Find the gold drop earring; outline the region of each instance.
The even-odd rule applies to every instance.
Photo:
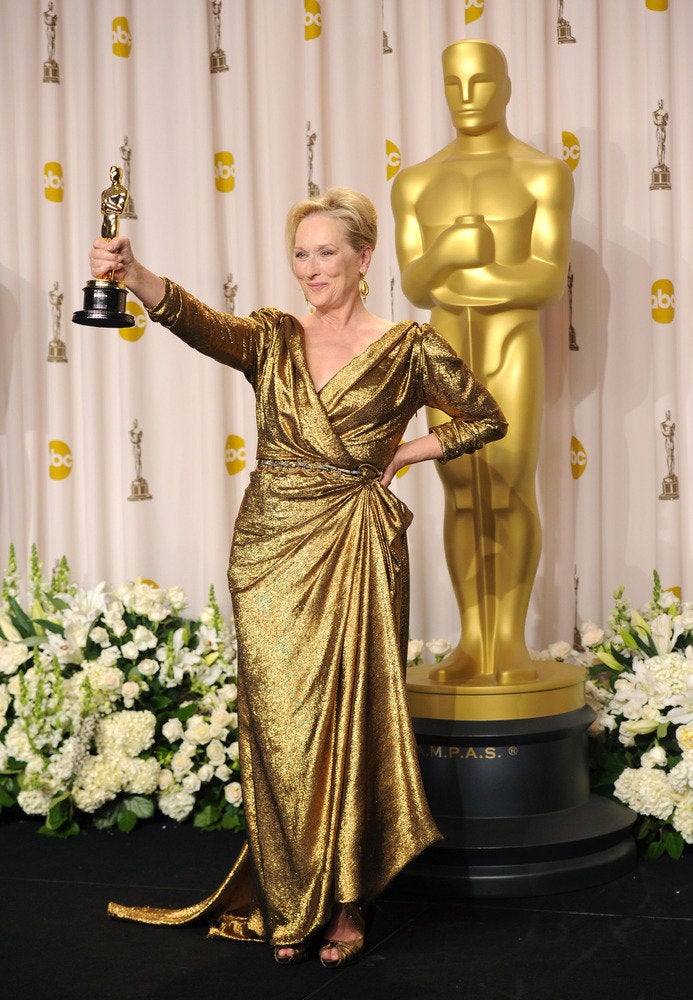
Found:
[[[364,274],[362,274],[358,286],[358,290],[361,297],[364,301],[368,295],[370,290]]]

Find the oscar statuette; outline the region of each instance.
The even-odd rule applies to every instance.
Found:
[[[110,276],[88,280],[84,288],[83,310],[74,312],[72,318],[73,323],[82,325],[115,328],[123,328],[133,326],[135,322],[134,316],[126,311],[127,288],[124,284],[114,280],[112,270]],[[102,192],[101,199],[102,222],[101,235],[104,240],[108,241],[118,236],[119,222],[128,202],[128,190],[122,183],[122,168],[113,165],[110,169],[111,185]]]

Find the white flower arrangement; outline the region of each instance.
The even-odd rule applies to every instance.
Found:
[[[686,844],[693,844],[693,603],[684,603],[675,592],[664,590],[655,571],[652,599],[638,611],[632,608],[621,587],[614,592],[615,603],[605,628],[589,621],[581,626],[579,649],[560,639],[546,649],[532,652],[533,659],[574,663],[587,668],[586,699],[596,715],[590,730],[590,761],[592,789],[612,796],[635,811],[640,817],[638,835],[649,857],[680,857]],[[426,646],[438,662],[452,649],[445,640],[410,640],[406,665],[421,665]]]
[[[621,587],[614,592],[615,603],[605,629],[586,621],[580,631],[580,650],[572,649],[568,643],[555,643],[538,655],[581,664],[589,668],[585,697],[597,716],[590,730],[592,785],[596,791],[607,792],[641,816],[638,837],[646,846],[648,857],[658,857],[665,853],[675,858],[682,854],[685,844],[693,844],[693,604],[682,602],[675,592],[663,589],[655,571],[652,599],[638,611],[632,608]]]
[[[196,621],[181,617],[188,599],[179,587],[164,589],[139,580],[108,591],[103,583],[88,592],[70,583],[66,560],[60,562],[50,582],[45,579],[35,547],[32,551],[28,611],[21,607],[15,553],[11,545],[0,605],[0,809],[17,807],[26,814],[46,817],[41,831],[66,836],[77,832],[86,819],[98,827],[117,826],[125,832],[158,811],[179,822],[190,818],[197,827],[239,829],[244,827],[238,756],[236,700],[236,645],[231,629],[223,619],[211,588],[209,603]]]

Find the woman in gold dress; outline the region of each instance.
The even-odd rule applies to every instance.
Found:
[[[212,895],[195,906],[177,910],[109,905],[111,916],[169,926],[207,918],[212,936],[269,941],[280,963],[303,961],[318,942],[322,964],[333,966],[353,961],[364,948],[363,909],[414,856],[440,837],[424,796],[405,696],[404,670],[408,633],[408,561],[405,534],[413,515],[388,488],[398,468],[426,460],[449,461],[503,436],[507,425],[497,404],[445,341],[428,326],[406,321],[393,324],[367,311],[365,277],[378,236],[375,208],[361,193],[333,188],[323,196],[294,205],[287,218],[287,247],[294,272],[311,310],[301,319],[273,308],[261,308],[245,319],[210,309],[169,280],[158,277],[138,263],[126,238],[95,241],[90,257],[94,277],[110,271],[142,300],[150,315],[195,349],[242,372],[255,390],[258,433],[257,461],[235,523],[229,570],[239,658],[238,696],[239,742],[247,840],[227,879]],[[423,405],[446,411],[452,419],[419,439],[400,443],[410,418]]]

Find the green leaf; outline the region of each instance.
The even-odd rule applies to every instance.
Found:
[[[70,823],[58,829],[53,829],[46,824],[39,828],[38,833],[47,836],[59,837],[64,839],[76,835],[80,833],[80,828],[77,822],[73,820]]]
[[[219,806],[209,805],[206,806],[195,815],[193,821],[193,826],[197,828],[207,828],[212,824],[218,820],[220,812]]]
[[[64,635],[64,627],[54,622],[43,619],[36,619],[34,624],[40,626],[47,631],[62,635]]]
[[[35,635],[33,624],[14,597],[9,597],[8,602],[12,612],[11,618],[13,623],[22,636],[25,638]]]
[[[646,856],[648,859],[655,860],[659,858],[664,854],[665,848],[664,842],[660,839],[649,844],[646,850]]]
[[[127,810],[131,812],[139,819],[147,819],[153,816],[155,809],[153,801],[148,797],[141,795],[131,796],[124,799],[122,804]]]
[[[118,817],[117,823],[118,827],[122,832],[127,833],[131,831],[136,826],[138,819],[135,813],[128,809],[123,809]]]
[[[72,817],[72,806],[68,791],[54,798],[51,802],[46,819],[46,826],[51,830],[56,831],[62,826],[70,821]]]
[[[684,841],[682,836],[678,831],[670,830],[664,834],[664,846],[668,855],[674,859],[679,859],[683,853],[684,847]]]

